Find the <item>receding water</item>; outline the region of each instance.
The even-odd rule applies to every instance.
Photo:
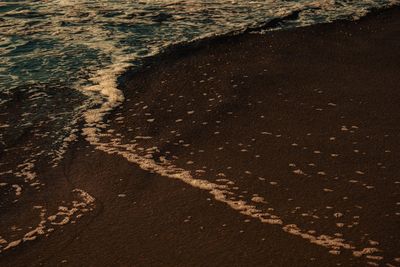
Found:
[[[34,121],[53,120],[57,126],[53,131],[52,141],[56,150],[60,149],[62,139],[70,134],[71,126],[89,107],[103,102],[107,98],[114,97],[113,101],[120,102],[123,95],[115,95],[116,79],[126,68],[140,65],[140,59],[155,54],[171,44],[191,41],[195,39],[242,30],[248,27],[262,24],[274,18],[285,17],[293,12],[300,11],[298,18],[283,23],[282,27],[299,26],[332,21],[336,19],[355,19],[366,14],[369,9],[382,7],[395,3],[387,0],[353,1],[310,0],[292,1],[228,1],[224,0],[208,1],[169,1],[88,1],[60,0],[55,1],[1,1],[0,6],[0,102],[4,108],[6,103],[18,99],[19,103],[16,117],[10,118],[2,110],[0,125],[2,132],[0,136],[0,145],[8,143],[6,136],[25,127]],[[51,97],[72,99],[67,103],[54,103]],[[35,104],[48,107],[31,109]]]
[[[184,43],[212,36],[240,32],[251,27],[263,25],[274,19],[282,19],[276,28],[297,27],[343,19],[351,20],[360,18],[373,8],[381,8],[399,3],[393,0],[337,1],[332,0],[264,1],[191,0],[183,1],[162,0],[136,1],[91,1],[68,0],[38,1],[0,1],[0,194],[0,212],[16,203],[25,192],[50,190],[36,173],[36,166],[56,166],[66,151],[70,142],[76,140],[81,129],[88,142],[98,149],[121,156],[145,169],[170,178],[179,179],[192,186],[209,192],[217,200],[246,215],[265,223],[282,225],[283,230],[330,249],[335,253],[340,249],[356,250],[361,249],[342,239],[325,235],[319,236],[282,221],[282,217],[257,209],[254,203],[264,203],[263,196],[254,195],[249,201],[240,200],[228,179],[221,179],[214,181],[204,178],[195,179],[189,171],[175,167],[174,162],[159,163],[150,159],[157,149],[148,148],[144,151],[137,149],[136,145],[126,144],[117,136],[98,137],[100,132],[109,125],[104,122],[104,116],[124,101],[124,94],[118,87],[118,78],[130,68],[140,67],[142,59],[158,54],[173,44]],[[31,203],[23,216],[36,216],[37,224],[21,226],[18,238],[10,226],[19,224],[14,217],[0,213],[0,252],[53,231],[57,225],[62,225],[92,209],[95,201],[89,194],[80,189],[73,189],[72,194],[76,197],[70,200],[58,199],[63,205],[54,211],[42,203]]]

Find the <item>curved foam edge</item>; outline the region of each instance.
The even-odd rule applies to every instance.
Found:
[[[97,135],[97,130],[89,127],[84,129],[84,134],[87,140],[97,149],[109,154],[116,154],[137,165],[142,169],[171,179],[177,179],[195,188],[206,191],[212,195],[216,201],[222,202],[232,209],[244,215],[260,221],[262,223],[270,225],[279,226],[281,230],[289,234],[297,236],[308,241],[313,244],[327,248],[331,254],[338,255],[341,250],[348,250],[356,257],[365,257],[369,256],[368,260],[373,261],[378,261],[384,258],[379,256],[371,256],[375,253],[383,251],[378,248],[357,248],[349,242],[344,239],[323,234],[319,235],[312,234],[307,231],[300,228],[295,224],[287,223],[283,221],[280,217],[263,211],[256,206],[258,201],[251,200],[254,203],[249,203],[243,200],[231,200],[230,198],[234,193],[227,184],[219,184],[213,183],[204,179],[197,179],[193,177],[189,171],[177,167],[165,160],[160,165],[153,160],[135,153],[135,145],[127,144],[121,144],[120,140],[113,136],[111,143],[101,143]]]
[[[0,236],[0,254],[6,251],[16,247],[26,242],[36,240],[40,236],[49,234],[55,230],[55,227],[61,227],[69,223],[74,219],[76,220],[82,217],[86,213],[93,210],[95,206],[95,198],[85,191],[77,188],[72,190],[72,194],[76,195],[76,199],[74,200],[66,206],[60,206],[55,214],[48,214],[48,210],[42,205],[37,205],[33,206],[33,210],[38,210],[39,223],[35,226],[32,226],[32,230],[27,232],[20,238],[13,240],[7,240]]]

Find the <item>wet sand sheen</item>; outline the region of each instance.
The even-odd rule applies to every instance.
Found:
[[[68,225],[41,241],[29,243],[1,256],[0,261],[7,265],[22,265],[27,262],[54,264],[64,262],[76,265],[132,264],[142,266],[172,265],[279,266],[319,266],[381,264],[399,265],[399,196],[399,121],[398,107],[399,99],[399,9],[393,9],[355,22],[341,22],[259,35],[249,34],[206,42],[198,47],[167,55],[140,72],[128,78],[124,89],[126,100],[123,106],[109,117],[110,123],[99,140],[92,142],[100,151],[81,140],[73,147],[60,168],[53,175],[74,188],[81,188],[96,198],[96,209],[75,226]],[[148,169],[157,173],[159,168],[172,165],[190,172],[190,177],[207,181],[202,185],[190,185],[141,170],[120,156],[105,154],[102,150],[122,155],[136,163],[147,159],[155,164]],[[254,206],[270,220],[265,223],[239,212],[232,203]],[[334,245],[322,246],[308,241],[321,235],[329,236]],[[215,195],[209,185],[220,185],[219,190],[225,194],[223,201],[215,201]],[[302,238],[296,237],[297,229],[301,230]]]

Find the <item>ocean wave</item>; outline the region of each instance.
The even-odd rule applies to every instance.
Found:
[[[123,91],[119,88],[118,78],[129,69],[140,68],[143,60],[158,54],[176,44],[188,43],[210,37],[243,32],[298,27],[344,19],[358,19],[372,9],[398,4],[398,1],[371,0],[367,1],[335,1],[331,0],[273,1],[269,0],[245,1],[210,0],[196,1],[159,0],[131,2],[121,1],[87,1],[56,0],[52,1],[24,1],[0,3],[0,51],[1,55],[0,80],[1,111],[0,116],[0,156],[2,160],[0,175],[1,190],[7,190],[7,205],[17,202],[29,187],[40,192],[46,185],[35,173],[35,166],[56,166],[67,150],[69,143],[77,139],[78,132],[82,131],[84,136],[93,146],[106,152],[117,153],[145,169],[182,181],[193,186],[210,192],[216,199],[245,214],[270,224],[281,224],[283,230],[333,249],[338,248],[356,250],[345,241],[326,236],[324,240],[317,236],[302,232],[297,226],[284,224],[279,216],[266,213],[256,207],[261,200],[257,198],[248,203],[229,200],[226,196],[232,193],[230,186],[193,178],[187,171],[177,168],[170,161],[160,164],[149,159],[144,154],[125,144],[114,142],[102,143],[99,138],[110,125],[103,118],[121,104],[125,98]],[[0,236],[0,251],[19,245],[24,238],[31,239],[33,234],[28,232],[18,240],[3,242]],[[32,210],[40,210],[38,234],[43,233],[44,225],[52,222],[45,219],[46,208],[41,206]],[[77,207],[72,207],[60,212],[68,212]],[[92,198],[88,204],[92,205],[96,201]],[[84,128],[79,128],[81,122]]]

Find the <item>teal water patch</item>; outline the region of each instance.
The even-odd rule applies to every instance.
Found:
[[[398,2],[387,0],[355,1],[325,1],[321,0],[279,1],[258,0],[254,1],[200,0],[163,1],[159,0],[141,2],[131,1],[99,1],[53,0],[51,1],[1,1],[0,6],[0,78],[1,104],[11,101],[21,88],[36,88],[36,84],[47,84],[51,90],[69,90],[79,98],[86,99],[79,103],[75,102],[66,110],[59,114],[55,110],[47,111],[50,115],[78,117],[94,106],[103,105],[104,109],[91,112],[92,122],[101,120],[102,115],[117,106],[123,99],[123,94],[117,88],[117,78],[128,68],[139,66],[142,59],[156,54],[171,45],[222,34],[242,31],[249,27],[255,27],[271,21],[279,28],[303,26],[317,23],[328,22],[338,19],[356,19],[364,15],[372,8],[381,8]],[[279,21],[295,13],[293,19]],[[4,125],[10,125],[5,120]]]

